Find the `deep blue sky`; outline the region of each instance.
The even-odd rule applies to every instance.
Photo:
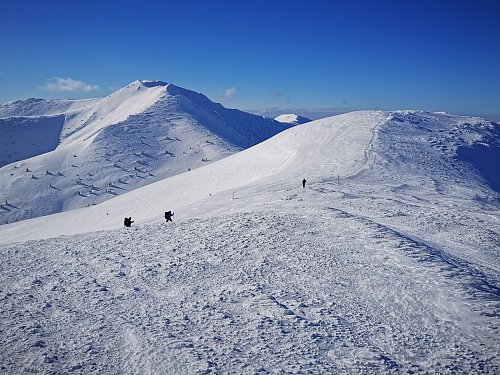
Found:
[[[90,0],[38,1],[6,0],[0,8],[0,103],[28,97],[60,97],[77,98],[103,96],[137,79],[163,80],[202,93],[228,107],[251,110],[275,107],[285,109],[323,109],[327,112],[337,109],[418,109],[480,115],[500,121],[500,0],[445,1],[441,0],[305,1],[194,1],[190,0],[160,1],[98,1]],[[57,91],[64,82],[69,83],[68,91]],[[57,78],[79,81],[62,81]]]

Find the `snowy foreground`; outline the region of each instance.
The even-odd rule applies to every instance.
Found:
[[[498,128],[481,120],[448,115],[407,112],[358,112],[313,122],[292,128],[261,144],[204,167],[147,186],[92,207],[0,226],[1,367],[1,373],[207,374],[212,373],[440,373],[500,373],[500,271],[500,214],[497,193],[469,162],[485,162],[476,154],[462,153],[462,147],[494,143]],[[161,216],[166,209],[175,210],[174,223],[162,223]],[[132,228],[120,228],[124,215],[136,220]],[[304,177],[308,182],[304,190],[300,183]]]

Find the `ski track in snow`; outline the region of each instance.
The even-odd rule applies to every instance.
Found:
[[[500,321],[499,232],[498,208],[488,202],[488,194],[482,187],[443,181],[456,178],[447,165],[432,165],[434,174],[426,176],[426,153],[408,146],[402,157],[389,148],[381,159],[380,138],[389,136],[378,129],[380,123],[374,127],[361,161],[343,178],[320,176],[326,169],[309,178],[306,190],[296,183],[270,177],[238,190],[236,198],[228,201],[226,191],[186,207],[186,212],[200,213],[172,223],[152,223],[126,228],[6,245],[0,249],[0,288],[1,372],[7,373],[206,374],[212,373],[273,374],[325,373],[388,374],[496,374],[500,372],[498,329]],[[397,164],[405,157],[417,159],[411,174],[398,173]],[[285,157],[277,168],[280,173],[289,160]]]

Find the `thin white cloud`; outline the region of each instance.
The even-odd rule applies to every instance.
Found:
[[[66,78],[54,77],[46,80],[46,82],[42,89],[47,91],[54,92],[89,92],[94,91],[99,89],[99,86],[72,79],[73,78]]]
[[[224,97],[227,99],[232,99],[236,94],[236,88],[234,87],[230,87],[232,88],[227,88],[224,93]]]

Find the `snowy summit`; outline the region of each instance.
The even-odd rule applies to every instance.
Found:
[[[311,121],[311,120],[305,117],[295,114],[283,114],[276,117],[275,120],[279,122],[288,124],[297,125],[306,123]]]
[[[0,223],[11,222],[97,204],[113,197],[176,174],[195,169],[261,142],[287,128],[284,124],[217,104],[201,94],[159,81],[136,81],[104,98],[83,100],[46,100],[28,99],[0,105],[0,199],[12,203],[17,209],[2,212]]]
[[[281,131],[269,139],[210,163],[204,163],[131,191],[126,187],[135,179],[141,179],[164,157],[151,151],[157,143],[185,168],[183,158],[203,156],[199,139],[210,139],[210,149],[227,139],[240,139],[240,149],[270,133],[252,134],[245,115],[209,103],[205,97],[176,87],[135,84],[125,90],[146,96],[157,103],[107,128],[103,119],[115,115],[98,106],[87,119],[92,129],[76,126],[85,109],[72,109],[76,121],[55,151],[4,166],[7,188],[24,177],[23,169],[51,162],[47,156],[54,152],[60,167],[87,154],[86,163],[97,166],[81,178],[78,190],[89,198],[102,187],[92,179],[107,170],[122,172],[131,179],[115,176],[107,188],[128,190],[98,204],[0,226],[1,370],[6,373],[151,373],[156,374],[201,373],[325,373],[393,374],[398,373],[499,373],[498,330],[500,322],[500,226],[498,161],[500,154],[500,125],[475,117],[414,111],[360,111],[314,121]],[[2,216],[21,209],[25,196],[12,194],[12,201],[2,203]],[[26,184],[22,195],[39,195],[38,184]],[[230,114],[243,122],[228,128],[223,125]],[[185,115],[188,109],[209,108],[196,117]],[[72,137],[70,152],[57,151]],[[256,124],[263,133],[276,122]],[[174,211],[173,221],[165,222],[164,212]],[[133,219],[132,227],[122,227],[125,216]],[[132,152],[117,155],[124,147]],[[133,173],[134,165],[145,172]],[[86,103],[96,107],[100,100]],[[108,158],[109,167],[99,163]]]

